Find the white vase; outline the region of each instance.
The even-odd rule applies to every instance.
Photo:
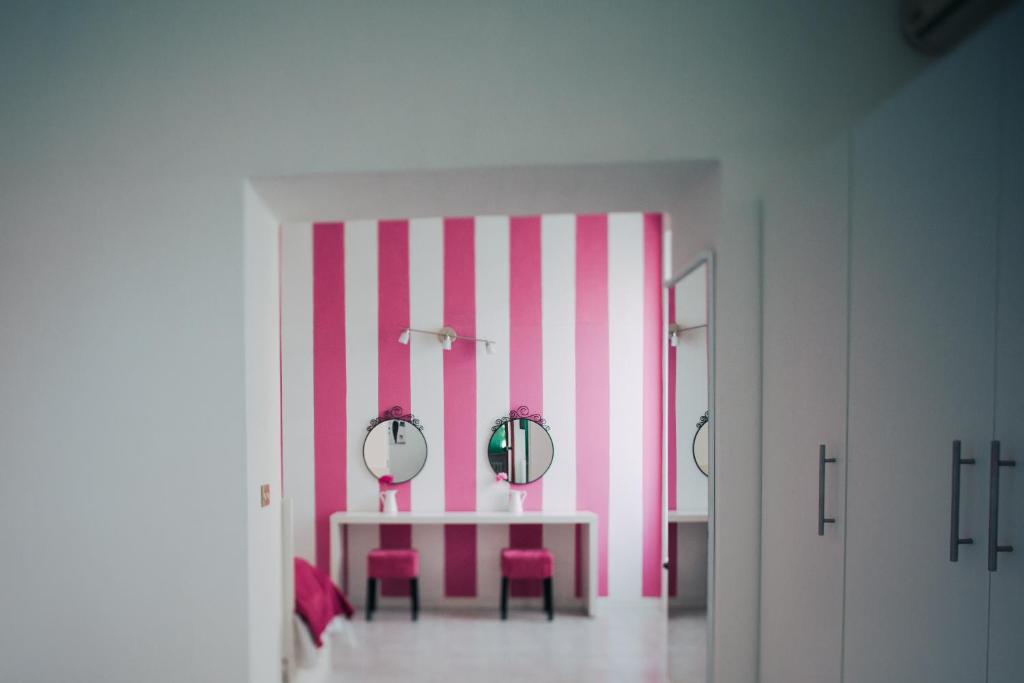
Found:
[[[394,490],[387,490],[382,492],[381,492],[379,497],[381,504],[383,513],[388,514],[397,514],[398,510],[397,499],[397,492]]]
[[[527,491],[517,490],[509,490],[508,509],[509,512],[515,514],[522,514],[524,510],[523,505],[527,495]]]

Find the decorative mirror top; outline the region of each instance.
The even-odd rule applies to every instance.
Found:
[[[378,424],[387,420],[399,420],[408,422],[422,431],[423,429],[422,425],[418,418],[409,413],[403,413],[401,406],[394,406],[386,410],[378,417],[371,419],[367,428],[368,432],[372,431]]]

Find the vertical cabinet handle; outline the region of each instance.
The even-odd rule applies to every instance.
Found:
[[[951,562],[958,562],[959,546],[963,544],[973,544],[973,538],[960,538],[959,533],[960,507],[960,495],[961,465],[974,465],[976,461],[972,458],[967,459],[961,458],[961,440],[954,440],[952,446],[952,479],[950,537],[949,558]]]
[[[1000,460],[1000,441],[992,441],[991,448],[990,467],[989,523],[988,534],[988,571],[993,572],[997,571],[998,554],[1002,552],[1013,552],[1013,545],[998,545],[999,491],[1000,471],[1002,467],[1013,467],[1017,464],[1015,460]]]
[[[834,524],[836,520],[833,518],[825,518],[825,468],[827,463],[836,463],[836,458],[830,458],[826,457],[826,445],[822,443],[819,447],[819,460],[818,515],[818,535],[823,537],[825,524]]]

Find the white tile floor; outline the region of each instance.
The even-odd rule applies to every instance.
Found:
[[[669,645],[668,650],[668,664],[669,678],[672,683],[706,683],[706,614],[703,609],[698,611],[690,610],[670,613],[668,621],[667,641]]]
[[[703,613],[689,614],[667,628],[664,614],[657,611],[606,608],[604,615],[593,619],[564,613],[548,623],[541,612],[512,611],[507,622],[498,621],[496,611],[422,612],[418,623],[410,622],[407,611],[380,610],[370,624],[359,616],[350,623],[356,643],[353,647],[336,640],[333,683],[368,681],[387,683],[460,681],[552,683],[586,681],[590,683],[617,682],[664,682],[668,679],[670,659],[685,678],[672,678],[683,683],[703,683]],[[674,642],[671,659],[666,651],[666,636],[670,633]],[[687,662],[687,656],[695,656],[699,661]],[[676,649],[691,655],[677,655]]]

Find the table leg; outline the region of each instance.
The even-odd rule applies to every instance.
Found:
[[[586,527],[586,548],[584,554],[587,559],[585,596],[588,616],[597,616],[597,594],[599,570],[597,522],[587,522]]]
[[[330,530],[329,538],[330,560],[330,577],[335,583],[335,585],[344,590],[344,582],[343,570],[344,564],[347,560],[344,555],[345,546],[343,542],[343,535],[345,528],[345,524],[332,524]]]

